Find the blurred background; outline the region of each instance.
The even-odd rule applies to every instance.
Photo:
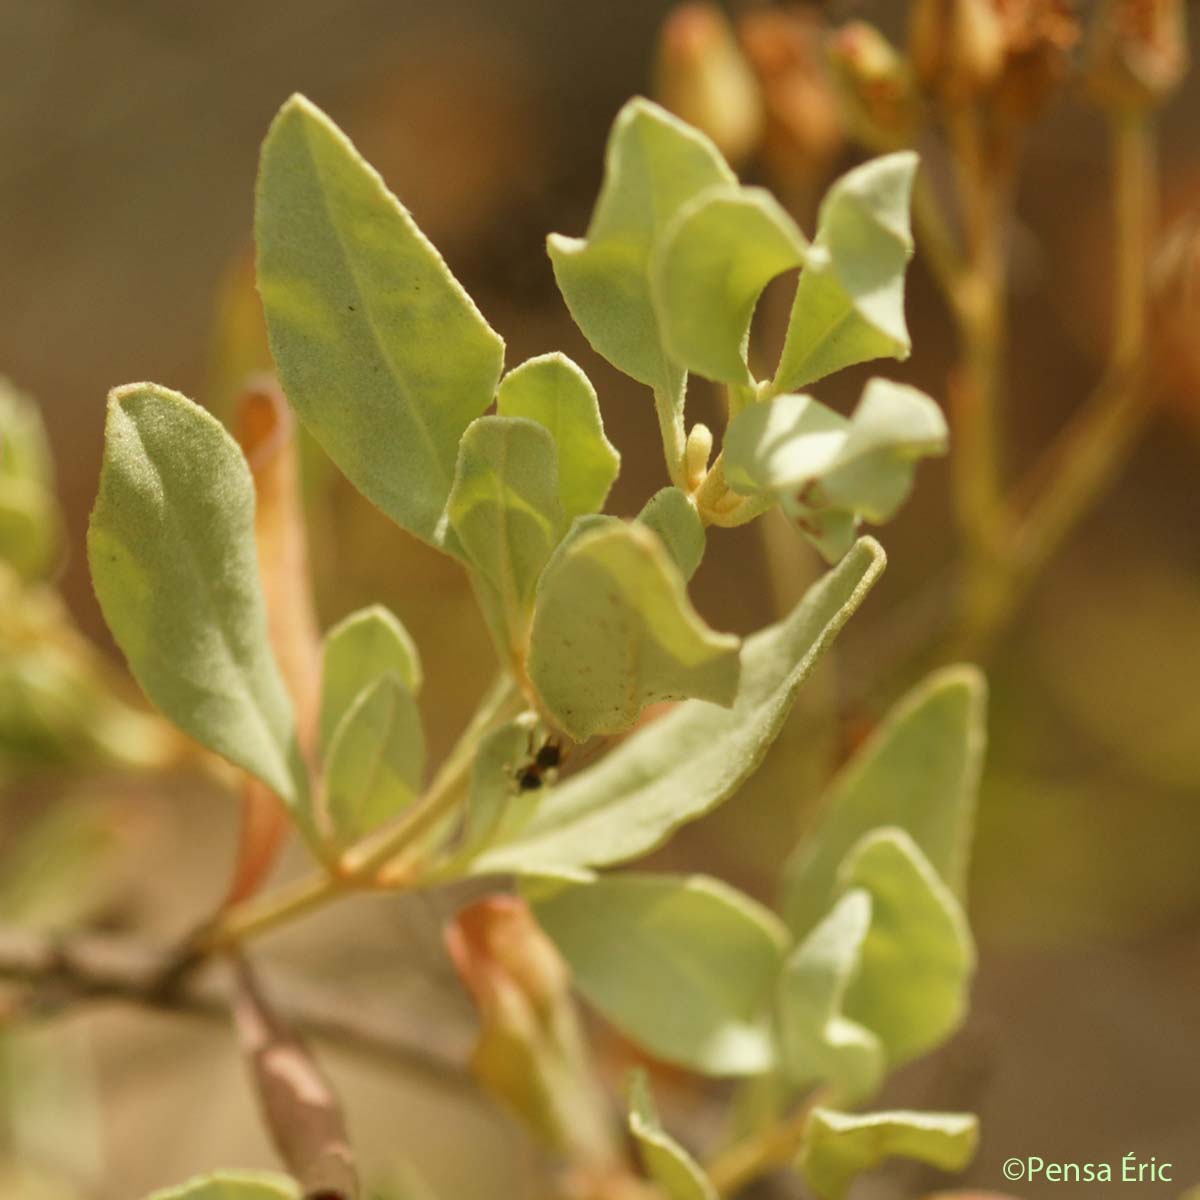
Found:
[[[542,248],[547,231],[582,234],[599,183],[606,129],[625,98],[651,90],[666,0],[440,0],[207,0],[0,0],[0,372],[41,402],[56,464],[68,548],[59,583],[71,616],[109,655],[112,651],[88,584],[82,541],[99,471],[105,394],[112,385],[148,378],[175,388],[225,414],[241,371],[262,364],[249,253],[257,147],[276,108],[298,89],[330,113],[399,195],[508,344],[508,363],[561,348],[587,370],[624,463],[610,509],[629,516],[665,481],[651,398],[592,353],[567,317]],[[999,1166],[1009,1155],[1113,1162],[1129,1151],[1176,1163],[1176,1183],[1135,1193],[1173,1196],[1200,1176],[1200,388],[1185,354],[1155,389],[1161,408],[1117,481],[1032,592],[991,659],[991,738],[970,901],[982,958],[970,1023],[948,1048],[897,1080],[890,1098],[916,1106],[978,1110],[984,1142],[967,1180],[983,1189],[1050,1197],[1054,1184],[1006,1189]],[[0,1194],[51,1200],[126,1200],[213,1166],[272,1163],[233,1042],[222,1027],[109,1006],[4,1039]],[[164,778],[58,767],[10,775],[0,810],[0,918],[53,927],[77,921],[178,937],[210,910],[225,889],[236,830],[236,796],[186,772]],[[1109,334],[1111,200],[1104,121],[1071,84],[1057,92],[1029,137],[1011,241],[1010,473],[1021,475],[1096,381]],[[659,853],[657,865],[710,871],[770,899],[778,866],[831,770],[885,701],[873,684],[944,599],[955,546],[946,463],[921,467],[916,494],[882,537],[892,564],[757,777],[740,796]],[[322,625],[375,599],[388,603],[415,635],[427,666],[423,710],[432,757],[446,749],[490,675],[491,648],[459,569],[404,535],[314,464],[312,550]],[[395,1195],[470,1199],[523,1194],[535,1155],[507,1119],[479,1101],[353,1054],[326,1053],[365,1165]],[[466,1037],[472,1012],[441,952],[440,925],[455,896],[354,901],[262,942],[261,958],[301,977],[336,984],[350,1000],[404,1024]],[[713,532],[693,595],[713,626],[745,633],[773,619],[821,569],[810,550],[785,530]],[[1163,227],[1200,206],[1200,89],[1193,78],[1173,98],[1162,119]],[[943,398],[955,343],[946,310],[919,256],[908,289],[913,359],[882,368]],[[811,232],[815,197],[857,154],[832,131],[805,178],[782,177],[760,158],[743,165],[743,177],[776,185]],[[863,17],[895,32],[902,5],[840,0],[810,8],[836,24]],[[862,1195],[916,1195],[923,1181],[897,1170]],[[850,371],[816,389],[844,410],[863,380]],[[717,398],[697,382],[688,412],[717,414]],[[761,337],[769,342],[780,308],[768,294]]]

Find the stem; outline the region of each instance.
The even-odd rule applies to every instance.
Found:
[[[769,1171],[790,1164],[803,1142],[812,1109],[822,1102],[823,1096],[817,1094],[804,1103],[801,1108],[765,1129],[752,1134],[716,1155],[706,1166],[706,1171],[717,1193],[722,1196],[733,1196],[755,1179]]]
[[[1038,573],[1106,487],[1125,458],[1151,411],[1141,388],[1146,363],[1148,316],[1148,263],[1155,216],[1156,162],[1153,125],[1146,112],[1125,110],[1114,114],[1112,122],[1115,182],[1116,269],[1113,349],[1105,377],[1089,402],[1050,451],[1048,467],[1042,468],[1043,492],[1022,526],[1016,551],[1019,573],[1024,581]]]
[[[672,484],[684,491],[688,491],[685,466],[686,437],[681,406],[675,395],[656,387],[653,392],[668,473]]]
[[[482,735],[508,712],[519,696],[511,676],[505,674],[487,691],[476,712],[443,763],[427,791],[394,827],[363,839],[345,851],[337,874],[318,871],[263,898],[253,898],[230,908],[197,937],[196,953],[201,956],[232,948],[360,888],[380,886],[376,874],[401,853],[410,849],[442,819],[453,812]],[[397,880],[388,880],[388,886],[412,885],[411,870]]]

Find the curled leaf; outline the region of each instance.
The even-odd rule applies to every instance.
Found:
[[[681,489],[673,486],[661,489],[650,499],[639,514],[637,520],[650,528],[659,536],[672,559],[686,580],[690,580],[702,560],[706,546],[706,533],[695,504]]]
[[[530,641],[529,675],[557,725],[576,740],[629,728],[649,703],[697,697],[728,706],[734,702],[739,677],[738,638],[709,630],[691,605],[682,575],[655,534],[637,525],[610,519],[568,541],[547,567],[539,587]]]
[[[692,1157],[662,1129],[645,1072],[640,1070],[635,1073],[630,1087],[628,1124],[647,1174],[663,1191],[669,1200],[717,1200],[717,1193],[712,1183]]]

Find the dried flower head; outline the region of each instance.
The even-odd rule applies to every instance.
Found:
[[[910,70],[905,60],[880,31],[866,22],[855,21],[838,30],[830,41],[829,58],[847,126],[859,141],[873,149],[895,149],[912,144],[915,137],[918,106]]]
[[[1107,0],[1098,16],[1091,43],[1089,59],[1089,78],[1093,93],[1104,103],[1111,106],[1140,108],[1160,104],[1182,81],[1189,63],[1184,0]]]

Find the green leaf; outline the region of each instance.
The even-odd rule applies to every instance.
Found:
[[[668,1200],[717,1200],[717,1193],[712,1183],[692,1157],[662,1129],[653,1101],[645,1071],[639,1069],[634,1075],[630,1086],[628,1123],[630,1132],[637,1143],[640,1157],[647,1175],[662,1189]]]
[[[786,947],[786,930],[772,913],[727,885],[703,876],[616,874],[581,882],[539,881],[526,887],[535,915],[568,964],[577,988],[606,1018],[656,1057],[712,1075],[757,1074],[771,1066],[773,1048],[765,1013]]]
[[[939,670],[919,684],[897,703],[874,734],[832,783],[820,805],[823,815],[815,832],[800,845],[785,871],[781,910],[793,932],[801,936],[828,910],[836,891],[838,867],[862,836],[881,826],[896,826],[906,831],[955,896],[964,898],[976,799],[985,743],[986,684],[975,667],[960,665]]]
[[[115,389],[109,400],[100,490],[88,530],[88,555],[95,592],[108,625],[145,694],[182,730],[260,779],[298,812],[307,805],[307,776],[296,741],[291,704],[270,648],[253,531],[254,489],[248,467],[235,442],[214,418],[180,394],[149,383]]]
[[[620,456],[605,436],[597,396],[588,378],[572,360],[559,352],[528,360],[503,377],[497,395],[497,410],[500,416],[527,418],[545,427],[551,433],[557,452],[560,501],[567,522],[583,514],[600,511],[619,472]]]
[[[861,1114],[850,1114],[817,1107],[810,1116],[804,1150],[799,1165],[805,1179],[822,1200],[843,1200],[856,1175],[877,1166],[887,1158],[897,1156],[911,1158],[948,1172],[964,1169],[976,1153],[979,1125],[974,1115],[896,1111]]]
[[[773,278],[804,263],[807,242],[793,220],[767,191],[724,184],[708,189],[680,208],[661,238],[653,267],[654,300],[665,343],[672,358],[696,374],[733,385],[755,385],[746,358],[750,324],[759,296]]]
[[[661,489],[649,500],[636,520],[652,529],[660,538],[672,559],[686,580],[690,580],[701,562],[706,548],[706,532],[695,505],[681,489],[672,486]]]
[[[535,722],[528,714],[490,731],[481,741],[473,762],[459,861],[468,859],[498,838],[506,828],[519,825],[537,799],[536,793],[519,791],[517,777],[521,769],[531,758]]]
[[[281,109],[264,141],[257,190],[255,227],[258,252],[258,281],[273,354],[287,397],[311,433],[354,485],[401,526],[436,546],[447,546],[445,506],[454,476],[458,443],[468,424],[491,404],[503,361],[503,344],[408,214],[338,128],[304,97],[294,95]]]
[[[867,835],[854,847],[839,873],[841,885],[852,893],[862,890],[872,896],[870,929],[861,949],[859,968],[845,998],[846,1014],[880,1038],[890,1067],[901,1065],[940,1044],[958,1028],[967,1011],[969,985],[974,966],[973,942],[961,906],[910,837],[900,829],[884,828]]]
[[[555,722],[575,740],[629,728],[649,703],[696,697],[724,705],[734,703],[739,677],[738,638],[709,630],[695,611],[687,597],[685,581],[657,536],[642,526],[611,519],[571,539],[547,567],[539,587],[530,641],[529,675]]]
[[[592,767],[549,790],[527,825],[480,857],[473,868],[478,874],[571,866],[607,865],[642,855],[662,842],[676,827],[699,816],[732,795],[757,768],[783,724],[803,682],[884,569],[885,557],[878,543],[866,538],[817,583],[785,620],[750,637],[743,646],[741,683],[732,711],[701,701],[689,701],[631,736]]]
[[[548,248],[559,286],[574,320],[594,348],[613,365],[635,379],[673,398],[681,390],[683,371],[666,356],[651,291],[650,274],[655,254],[669,221],[684,203],[709,186],[736,181],[715,146],[704,136],[658,106],[640,98],[628,102],[618,115],[608,142],[603,185],[585,240],[550,235]]]
[[[826,916],[789,955],[779,980],[778,1025],[784,1072],[795,1086],[804,1087],[820,1081],[830,1086],[841,1102],[856,1103],[875,1093],[885,1074],[885,1050],[876,1034],[846,1014],[847,997],[859,967],[872,920],[871,894],[856,888],[843,896]]]
[[[730,425],[725,442],[726,475],[732,487],[743,494],[773,494],[827,558],[835,561],[849,546],[862,518],[877,524],[890,520],[910,492],[918,458],[945,453],[948,436],[944,417],[934,401],[916,389],[876,378],[869,381],[851,418],[844,418],[806,395],[784,395],[743,409]]]
[[[181,1185],[154,1192],[147,1200],[299,1200],[299,1188],[291,1179],[274,1173],[245,1170],[247,1171],[220,1171],[193,1179]]]
[[[462,438],[454,485],[447,505],[451,524],[483,588],[481,598],[490,622],[502,645],[513,650],[524,647],[536,584],[564,530],[554,440],[544,426],[525,418],[485,416],[472,423]]]
[[[419,692],[424,679],[418,650],[411,636],[397,617],[382,605],[373,605],[350,614],[327,632],[324,643],[320,724],[322,746],[328,748],[337,725],[355,700],[373,683],[389,673],[395,673],[415,696]]]
[[[869,161],[850,171],[833,185],[822,202],[817,231],[798,284],[783,353],[770,389],[772,395],[795,390],[845,367],[880,357],[908,358],[910,342],[904,315],[905,270],[914,250],[909,215],[912,186],[918,162],[915,153],[903,151]]]
[[[343,846],[379,828],[414,801],[419,792],[424,764],[424,741],[419,712],[411,690],[399,676],[390,672],[366,687],[342,717],[330,742],[325,775],[325,798],[335,843]]]

